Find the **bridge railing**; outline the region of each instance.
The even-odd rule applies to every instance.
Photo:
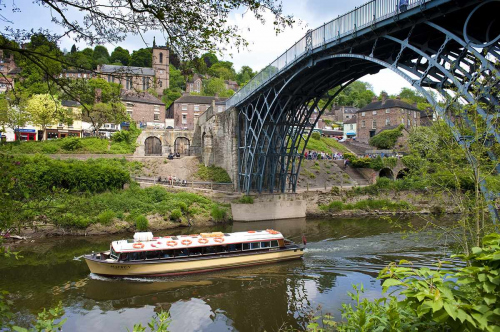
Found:
[[[284,70],[301,59],[309,51],[342,38],[366,27],[401,13],[399,6],[400,0],[372,0],[346,14],[343,15],[309,32],[268,66],[261,71],[242,88],[226,101],[226,110],[234,106],[249,96],[257,89],[271,80]],[[435,0],[407,0],[407,10],[417,6]],[[307,41],[308,35],[312,40],[308,48]]]

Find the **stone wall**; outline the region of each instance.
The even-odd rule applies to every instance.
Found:
[[[144,129],[141,133],[137,139],[136,142],[138,146],[135,151],[134,156],[145,156],[145,142],[147,138],[151,137],[155,137],[159,138],[162,144],[162,156],[167,157],[169,153],[174,152],[174,145],[177,138],[185,138],[189,140],[190,146],[190,155],[199,155],[199,146],[196,145],[196,141],[194,138],[194,131],[168,130],[164,130]]]
[[[217,113],[195,129],[194,138],[195,143],[199,139],[201,150],[201,158],[203,163],[207,166],[217,166],[226,170],[236,187],[237,180],[238,164],[238,139],[237,135],[238,121],[238,112],[234,108],[221,113]]]

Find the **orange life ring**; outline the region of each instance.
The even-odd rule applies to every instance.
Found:
[[[155,248],[157,246],[153,243],[149,244],[152,245],[150,246]]]
[[[224,239],[220,237],[216,237],[215,239],[214,237],[214,242],[220,243],[224,242]]]
[[[140,249],[144,248],[144,243],[138,242],[133,244],[133,248]]]
[[[279,232],[272,229],[267,229],[266,231],[269,233],[274,235],[279,234]]]
[[[251,231],[253,230],[249,231],[247,232],[249,233],[255,233],[257,231]]]
[[[173,247],[177,245],[177,242],[175,241],[168,241],[166,242],[167,246]]]
[[[202,238],[197,241],[201,244],[207,244],[208,242],[208,240],[204,238]]]
[[[169,236],[165,236],[162,238],[172,238]]]
[[[161,245],[163,243],[161,241],[157,241],[157,244]]]
[[[189,245],[193,242],[191,240],[185,239],[181,241],[181,244],[185,245]]]

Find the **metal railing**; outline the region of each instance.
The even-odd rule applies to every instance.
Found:
[[[234,187],[233,183],[212,182],[208,181],[186,181],[184,184],[180,179],[173,180],[169,180],[165,177],[161,178],[155,177],[133,177],[133,180],[139,183],[143,183],[155,185],[161,185],[166,187],[179,188],[185,188],[213,190],[229,192],[234,192]]]
[[[255,76],[242,88],[226,101],[226,110],[242,101],[260,87],[268,82],[284,70],[303,58],[304,55],[316,48],[340,39],[345,36],[401,13],[399,6],[400,0],[373,0],[347,13],[338,17],[314,30],[308,31],[304,37],[297,42],[274,61]],[[406,10],[434,0],[408,0]],[[307,37],[312,38],[311,49],[307,49]]]

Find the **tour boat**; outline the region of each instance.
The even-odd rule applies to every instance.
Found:
[[[270,229],[265,230],[227,233],[217,232],[174,236],[156,237],[150,232],[135,233],[134,239],[113,241],[108,251],[83,255],[90,270],[94,274],[110,276],[166,276],[205,272],[233,268],[278,262],[301,258],[305,247],[305,238],[302,245],[298,245],[284,238],[280,232]]]

